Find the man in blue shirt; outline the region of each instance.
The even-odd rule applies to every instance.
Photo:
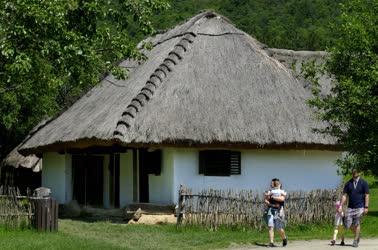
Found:
[[[368,214],[369,198],[369,190],[367,182],[361,178],[358,170],[353,169],[352,174],[353,178],[346,183],[344,187],[343,194],[339,211],[340,213],[342,210],[342,208],[348,196],[348,207],[345,216],[345,228],[351,228],[354,234],[353,247],[358,247],[359,242],[360,238],[360,219],[363,214]]]

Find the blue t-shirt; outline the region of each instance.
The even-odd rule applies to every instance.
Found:
[[[348,195],[349,201],[348,208],[363,208],[365,205],[365,194],[369,194],[369,190],[367,182],[361,178],[357,181],[357,185],[354,184],[354,180],[352,179],[347,182],[344,187],[343,193]]]

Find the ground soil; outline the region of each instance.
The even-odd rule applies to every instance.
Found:
[[[329,241],[325,240],[298,241],[293,241],[288,243],[288,245],[283,249],[300,250],[317,250],[332,249],[337,250],[348,249],[371,250],[378,250],[378,239],[361,239],[361,241],[358,248],[352,248],[352,239],[347,239],[344,246],[337,245],[331,246]],[[267,243],[260,243],[256,242],[255,244],[245,245],[231,244],[228,249],[232,250],[267,249]],[[281,248],[283,247],[278,247]]]

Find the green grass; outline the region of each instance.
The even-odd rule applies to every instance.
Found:
[[[9,231],[0,228],[0,249],[216,249],[228,247],[231,244],[253,244],[256,242],[263,243],[267,243],[267,231],[246,230],[240,229],[235,230],[225,229],[220,229],[214,232],[199,228],[193,227],[177,229],[174,225],[157,225],[153,226],[113,224],[106,222],[100,222],[90,223],[81,221],[65,220],[59,220],[59,232],[55,233],[39,233],[32,230]],[[305,225],[303,226],[288,227],[286,231],[290,240],[330,239],[333,230],[332,225]],[[363,219],[362,230],[362,237],[369,238],[378,236],[378,194],[378,188],[373,188],[371,191],[370,213]],[[346,237],[351,237],[350,231]]]

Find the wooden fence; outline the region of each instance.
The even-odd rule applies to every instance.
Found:
[[[21,196],[12,196],[0,195],[0,224],[8,228],[26,228],[31,226],[32,219],[34,215],[32,204],[28,201],[27,197]]]
[[[263,200],[263,195],[250,190],[234,191],[230,190],[226,191],[222,190],[204,190],[194,195],[190,189],[181,187],[179,191],[179,198],[177,214],[177,225],[202,225],[202,226],[215,229],[221,225],[230,227],[237,226],[242,226],[260,229],[266,226],[262,218],[264,213],[265,207]],[[340,190],[316,190],[309,192],[289,192],[285,204],[286,221],[291,224],[298,224],[324,222],[331,222],[334,217],[335,210],[334,203],[341,193]]]
[[[0,224],[8,228],[27,228],[32,227],[40,231],[57,231],[58,227],[58,203],[53,198],[45,198],[24,196],[16,195],[19,193],[11,191],[4,195],[0,195]]]

